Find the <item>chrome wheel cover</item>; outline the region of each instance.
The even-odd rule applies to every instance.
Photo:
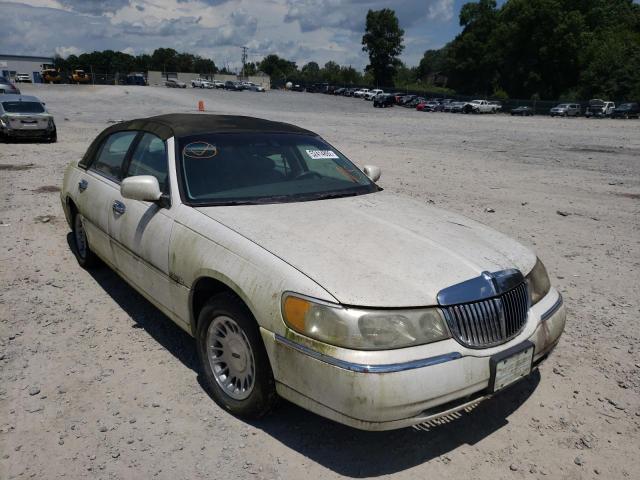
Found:
[[[82,216],[79,214],[75,215],[74,236],[76,247],[78,254],[82,259],[86,258],[87,252],[87,245],[86,234],[83,225]]]
[[[207,330],[206,341],[207,356],[211,370],[217,383],[226,395],[236,400],[243,400],[249,397],[255,385],[255,360],[251,346],[245,333],[232,318],[225,316],[220,316],[213,319]]]

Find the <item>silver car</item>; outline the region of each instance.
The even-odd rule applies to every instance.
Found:
[[[184,82],[179,81],[175,79],[167,79],[165,82],[166,87],[171,88],[186,88],[186,83]]]
[[[550,116],[562,116],[566,117],[571,116],[577,116],[581,115],[581,108],[579,104],[569,103],[564,103],[558,105],[550,110]]]
[[[57,132],[53,116],[46,109],[44,103],[34,96],[20,95],[2,95],[0,98],[0,141],[6,141],[13,138],[38,138],[54,144],[57,140]]]
[[[19,89],[6,77],[2,76],[0,76],[0,94],[19,94],[21,93]]]

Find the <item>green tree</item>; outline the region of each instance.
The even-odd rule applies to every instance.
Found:
[[[258,68],[265,73],[271,76],[272,80],[281,81],[290,79],[296,77],[299,73],[295,62],[289,61],[274,54],[270,54],[261,61]]]
[[[300,71],[301,76],[304,83],[309,84],[316,82],[322,79],[319,64],[313,61],[312,61],[303,66]]]
[[[369,10],[366,17],[365,33],[362,38],[363,51],[368,52],[370,63],[366,68],[366,72],[371,72],[377,86],[393,86],[393,78],[400,63],[398,57],[402,52],[404,48],[403,42],[404,30],[400,28],[398,19],[392,9],[383,9],[377,11]]]

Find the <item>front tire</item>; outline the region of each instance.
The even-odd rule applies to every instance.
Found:
[[[197,348],[206,387],[217,404],[237,416],[248,418],[260,418],[271,410],[277,398],[272,370],[254,317],[240,299],[229,293],[223,293],[214,296],[206,303],[199,315],[197,331]]]
[[[81,267],[88,269],[95,267],[98,263],[98,259],[97,257],[90,248],[84,227],[84,218],[80,213],[76,212],[73,217],[73,238],[74,254]]]

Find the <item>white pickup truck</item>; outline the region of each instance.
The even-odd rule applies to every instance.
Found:
[[[468,113],[497,113],[501,107],[498,104],[484,100],[474,100],[467,103],[463,109],[463,112]]]
[[[375,89],[371,90],[364,95],[364,99],[366,100],[373,101],[376,96],[384,93],[385,92],[381,89]]]
[[[369,91],[369,89],[367,88],[363,88],[354,92],[353,97],[359,98],[363,98]]]
[[[207,80],[202,78],[199,78],[191,80],[191,84],[193,88],[209,88],[207,89],[215,88],[213,84]]]

